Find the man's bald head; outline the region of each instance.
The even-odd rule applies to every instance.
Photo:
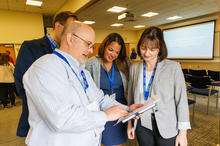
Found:
[[[70,22],[66,24],[65,25],[62,35],[61,39],[63,40],[67,34],[68,33],[70,33],[75,34],[84,30],[91,31],[93,34],[94,32],[94,30],[89,26],[79,21],[73,21],[75,22]]]
[[[62,35],[62,40],[64,36],[68,33],[75,33],[82,27],[82,23],[78,21],[74,21],[74,22],[67,23],[64,27],[64,29]]]
[[[75,21],[73,22],[67,23],[64,28],[64,30],[62,34],[60,49],[61,50],[69,54],[79,61],[80,64],[83,64],[88,56],[93,52],[93,47],[95,40],[95,33],[93,29],[90,26],[79,21]]]

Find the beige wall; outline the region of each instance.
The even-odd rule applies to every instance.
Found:
[[[0,36],[0,43],[11,43],[20,44],[25,40],[30,40],[36,38],[42,37],[44,35],[43,18],[41,14],[27,13],[23,12],[11,11],[6,11],[0,10],[0,23],[1,27],[0,28],[1,35]]]
[[[126,44],[127,43],[136,44],[137,40],[137,36],[135,31],[127,31],[119,30],[115,30],[111,29],[113,30],[99,29],[95,29],[96,37],[95,42],[97,43],[101,43],[105,37],[111,33],[119,33],[123,38]]]
[[[179,61],[181,62],[181,66],[184,70],[185,68],[190,69],[194,69],[198,70],[202,69],[209,70],[220,71],[220,63],[218,62],[212,62],[204,61],[205,62],[200,61],[188,62],[183,62]]]
[[[0,43],[8,43],[21,44],[25,40],[29,40],[42,37],[44,34],[43,23],[43,19],[41,14],[30,13],[10,11],[6,11],[0,10],[0,19],[1,17],[0,26],[1,24],[0,31],[1,32],[0,39]],[[217,19],[216,23],[215,36],[214,56],[214,60],[179,60],[183,68],[203,69],[207,69],[220,70],[220,62],[219,64],[220,56],[220,14],[214,14],[200,17],[188,20],[170,24],[158,26],[162,28],[167,28],[202,22],[210,20]],[[138,31],[134,31],[116,30],[95,29],[96,35],[96,43],[101,43],[104,38],[109,34],[115,32],[121,34],[125,41],[125,43],[130,43],[130,48],[136,48],[137,43],[144,29]],[[84,5],[90,1],[84,0],[79,2],[69,1],[60,9],[61,11],[66,10],[77,11],[80,6]]]

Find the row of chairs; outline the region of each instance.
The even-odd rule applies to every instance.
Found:
[[[207,76],[211,78],[212,80],[216,81],[220,81],[220,72],[218,71],[207,70],[207,71],[203,69],[204,70],[200,70],[186,69],[182,69],[182,70],[185,76],[186,75],[201,76]]]
[[[187,89],[189,93],[193,94],[193,101],[192,99],[188,99],[192,101],[187,101],[195,106],[196,100],[196,95],[201,95],[206,96],[208,97],[207,104],[207,113],[208,115],[209,107],[209,99],[212,95],[216,94],[216,109],[218,109],[218,90],[214,89],[214,86],[219,86],[219,80],[220,72],[216,71],[210,71],[212,70],[205,71],[207,70],[201,70],[183,69],[184,76],[186,81],[189,85],[188,85]],[[193,119],[194,117],[194,106],[193,108]],[[213,84],[213,82],[217,82],[217,84]]]

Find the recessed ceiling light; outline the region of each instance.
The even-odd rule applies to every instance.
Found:
[[[82,23],[87,24],[94,24],[96,22],[94,21],[85,21]]]
[[[180,16],[174,16],[167,18],[167,20],[173,20],[183,18]]]
[[[122,26],[124,24],[120,24],[117,23],[113,24],[110,26],[119,27],[117,26]]]
[[[160,14],[158,13],[152,12],[149,12],[147,13],[140,16],[148,17],[150,17]]]
[[[26,1],[26,5],[40,6],[41,6],[43,2],[42,1],[28,0]]]
[[[127,9],[127,8],[115,6],[113,6],[113,7],[108,9],[107,11],[110,12],[119,13]]]
[[[142,28],[146,26],[144,25],[138,25],[134,26],[134,28]]]

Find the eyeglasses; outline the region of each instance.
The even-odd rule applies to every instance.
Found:
[[[84,40],[84,39],[75,34],[72,35],[78,38],[87,44],[88,48],[90,48],[94,49],[94,44],[93,46],[92,42]]]
[[[160,48],[156,47],[154,48],[150,48],[146,46],[140,46],[140,49],[144,51],[148,50],[152,52],[156,51]]]

